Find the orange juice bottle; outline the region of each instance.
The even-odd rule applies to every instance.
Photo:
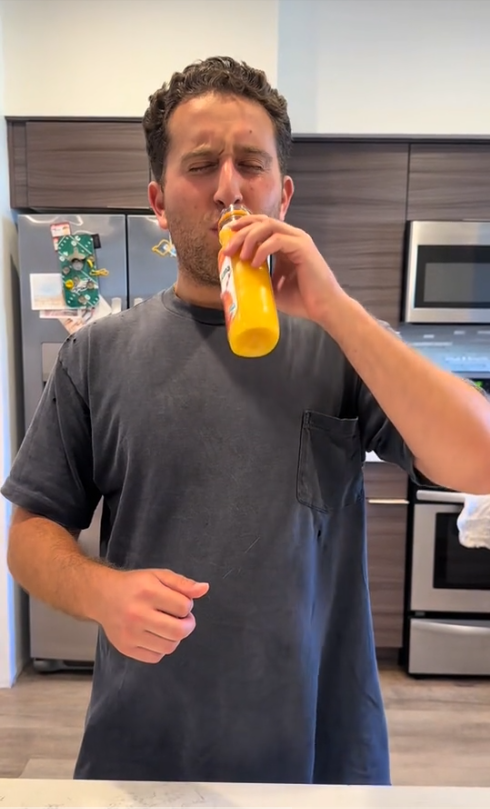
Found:
[[[232,351],[237,355],[243,357],[259,357],[270,353],[278,343],[280,332],[278,315],[267,261],[258,267],[252,267],[250,261],[244,261],[238,256],[225,256],[221,249],[218,260],[221,288],[221,298],[223,303],[228,339]],[[229,227],[236,219],[251,213],[246,207],[232,204],[222,212],[218,225],[219,229],[219,239],[223,249],[233,237],[234,233]]]

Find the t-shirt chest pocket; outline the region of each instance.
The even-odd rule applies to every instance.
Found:
[[[358,419],[342,419],[312,411],[305,411],[302,419],[297,480],[297,497],[299,502],[311,508],[326,512],[337,511],[357,501],[363,494],[362,458]]]

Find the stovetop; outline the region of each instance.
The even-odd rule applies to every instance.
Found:
[[[400,324],[396,330],[402,339],[432,361],[454,373],[469,376],[490,376],[490,324],[482,326]]]

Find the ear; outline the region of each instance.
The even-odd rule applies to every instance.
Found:
[[[292,178],[289,176],[285,176],[283,180],[283,185],[281,199],[281,206],[280,208],[279,219],[284,222],[294,191],[294,184]]]
[[[165,205],[164,192],[161,186],[157,182],[153,181],[149,183],[148,192],[148,197],[150,205],[154,212],[160,226],[164,230],[168,230],[168,225],[165,210]]]

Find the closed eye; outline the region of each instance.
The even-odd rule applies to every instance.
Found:
[[[216,164],[205,164],[201,165],[192,167],[189,167],[189,172],[192,173],[198,173],[202,172],[216,168]]]
[[[195,166],[189,167],[189,172],[194,174],[203,173],[214,170],[218,168],[218,164],[212,163],[208,163]],[[238,169],[242,171],[260,172],[264,170],[262,166],[259,164],[247,162],[242,162],[238,165]]]

